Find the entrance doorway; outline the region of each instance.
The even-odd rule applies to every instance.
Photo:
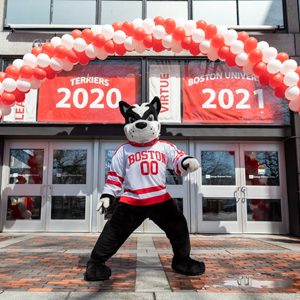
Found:
[[[2,215],[4,222],[4,231],[39,231],[88,232],[89,230],[92,174],[91,170],[92,162],[92,144],[89,142],[75,142],[23,141],[8,141],[5,146],[2,187],[3,187]]]
[[[201,168],[198,173],[197,196],[195,201],[199,201],[198,210],[198,232],[231,233],[288,233],[288,220],[286,187],[284,172],[285,169],[283,151],[281,145],[277,144],[196,144],[196,156],[201,162]]]

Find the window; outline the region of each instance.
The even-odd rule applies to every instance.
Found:
[[[149,18],[153,18],[159,15],[165,18],[170,17],[175,18],[179,18],[188,19],[188,2],[186,1],[147,1],[147,17]]]

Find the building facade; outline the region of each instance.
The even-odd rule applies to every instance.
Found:
[[[161,138],[174,143],[177,147],[198,158],[201,169],[185,178],[178,177],[169,169],[167,176],[167,187],[186,216],[191,233],[267,233],[300,235],[300,119],[299,114],[290,112],[285,101],[275,97],[271,88],[261,85],[253,76],[245,74],[239,69],[227,67],[223,62],[212,62],[205,57],[192,55],[185,51],[178,53],[168,52],[130,52],[124,56],[113,55],[104,60],[95,60],[86,65],[76,65],[72,71],[60,73],[55,79],[45,81],[39,89],[30,92],[24,103],[15,106],[10,115],[4,117],[0,125],[1,161],[1,231],[39,231],[96,232],[102,230],[106,220],[95,211],[114,150],[125,140],[121,116],[118,111],[118,101],[122,99],[132,103],[146,102],[157,94],[162,100],[161,120],[162,124]],[[0,0],[1,31],[0,36],[0,54],[3,70],[16,59],[20,58],[35,45],[49,41],[55,36],[60,37],[76,28],[82,29],[98,24],[112,24],[116,21],[124,22],[139,18],[153,18],[159,14],[164,18],[201,19],[217,25],[225,25],[238,31],[244,30],[261,41],[266,41],[280,52],[286,52],[300,64],[299,2],[294,0],[245,1],[241,0],[211,1],[174,1],[42,0],[19,1],[15,0]],[[154,223],[146,220],[136,232],[160,232]]]

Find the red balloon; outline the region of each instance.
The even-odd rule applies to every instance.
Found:
[[[135,33],[134,32],[135,27],[133,23],[131,22],[125,21],[127,22],[124,22],[122,26],[122,30],[127,34],[125,35],[131,36]]]
[[[36,67],[36,68],[33,69],[33,75],[36,79],[40,80],[44,80],[42,79],[46,78],[46,71],[41,68]]]
[[[236,55],[232,53],[229,50],[229,53],[228,53],[226,58],[225,59],[226,64],[231,67],[236,66],[236,62],[235,61]]]
[[[224,60],[225,59],[230,55],[230,48],[227,46],[223,46],[218,50],[218,54],[219,58]]]
[[[258,49],[253,49],[255,50],[252,50],[249,54],[248,58],[250,62],[255,63],[256,63],[260,62],[263,56],[262,51]]]
[[[15,95],[15,101],[19,103],[23,102],[25,100],[26,94],[26,93],[21,91],[17,89],[12,93]]]
[[[11,106],[13,104],[14,104],[16,98],[14,94],[5,92],[3,92],[1,96],[1,101],[5,104]]]
[[[192,55],[196,56],[200,54],[200,52],[199,43],[196,43],[192,41],[190,45],[190,46],[189,50]]]
[[[253,50],[257,47],[257,39],[252,37],[251,37],[247,39],[246,39],[244,43],[244,50],[247,54],[248,53]]]
[[[134,34],[135,35],[133,35],[136,40],[139,41],[143,40],[146,34],[144,29],[141,27],[137,27],[136,29],[135,27]]]
[[[185,36],[185,32],[184,28],[180,27],[177,27],[174,31],[172,35],[174,39],[178,40],[182,40]]]
[[[105,51],[110,54],[113,54],[115,51],[115,45],[112,40],[108,40],[108,42],[107,40],[104,46]]]
[[[267,73],[267,66],[264,62],[260,62],[256,64],[253,67],[253,73],[258,76],[261,76]]]
[[[118,21],[117,21],[112,24],[112,25],[115,31],[120,30],[122,30],[122,26],[123,26],[122,22]]]
[[[191,45],[192,41],[191,37],[186,37],[182,40],[181,44],[182,48],[186,50],[189,50]]]
[[[212,46],[215,48],[219,48],[223,46],[224,44],[224,38],[221,34],[217,34],[213,36],[211,42]]]
[[[75,64],[79,62],[79,59],[75,52],[73,50],[69,49],[68,51],[67,49],[67,58],[71,63]]]
[[[160,16],[158,16],[154,18],[154,21],[155,25],[163,25],[164,23],[164,19]]]
[[[55,50],[55,49],[54,45],[48,42],[46,44],[45,42],[42,46],[42,52],[48,55],[50,58],[54,56]]]
[[[49,66],[47,68],[43,68],[43,69],[46,73],[46,78],[49,79],[53,79],[55,78],[57,73]]]
[[[200,29],[204,30],[205,32],[205,30],[207,26],[207,25],[206,21],[202,20],[198,20],[196,23],[197,28]]]
[[[37,56],[42,53],[42,47],[34,47],[33,49],[32,47],[31,53],[35,55],[36,56]]]
[[[280,52],[279,54],[278,52],[276,59],[281,60],[279,61],[283,62],[289,59],[289,55],[288,54],[284,52]]]
[[[164,47],[162,44],[162,40],[157,39],[153,38],[153,47],[152,47],[155,52],[160,52],[166,49]]]
[[[87,44],[91,44],[94,40],[94,35],[91,29],[86,28],[86,30],[85,28],[82,32],[82,36],[81,37],[85,40]]]
[[[213,36],[217,34],[217,27],[215,25],[211,24],[209,24],[205,29],[205,36],[207,39],[211,39]]]
[[[33,69],[29,66],[25,65],[21,67],[19,73],[20,71],[20,76],[24,78],[28,78],[32,77],[33,73]]]
[[[170,18],[169,18],[165,20],[163,26],[164,26],[167,33],[170,34],[174,32],[172,31],[174,31],[176,27],[176,23],[174,19]]]
[[[115,51],[119,56],[123,56],[127,51],[124,45],[125,44],[115,44]]]
[[[59,58],[64,59],[67,55],[67,49],[66,47],[62,45],[59,45],[55,47],[55,50],[54,55]]]
[[[91,59],[84,53],[86,52],[79,52],[75,51],[77,52],[74,51],[78,57],[79,59],[79,64],[83,65],[87,65],[90,61]]]
[[[93,44],[97,47],[99,48],[103,47],[106,41],[105,37],[101,34],[97,34],[94,38],[94,40]]]
[[[12,65],[9,65],[5,70],[6,76],[4,77],[9,78],[17,79],[19,76],[19,69],[16,67]]]
[[[279,98],[283,98],[285,96],[285,92],[287,88],[287,86],[286,86],[284,84],[280,85],[281,86],[275,88],[274,91],[275,96]]]
[[[279,73],[275,74],[276,75],[270,77],[269,83],[271,87],[276,88],[282,85],[283,83],[283,75],[280,73]]]
[[[269,76],[266,74],[262,74],[264,75],[259,76],[259,81],[262,86],[266,86],[269,85]]]
[[[0,82],[2,82],[4,80],[6,76],[5,72],[0,72]]]
[[[238,34],[238,40],[242,41],[244,43],[249,37],[248,33],[244,31],[240,32]]]
[[[82,36],[82,32],[80,30],[76,29],[74,29],[71,33],[71,34],[74,39],[78,38]]]
[[[153,45],[153,39],[151,34],[147,34],[149,35],[146,35],[143,41],[144,46],[147,48],[151,48]]]

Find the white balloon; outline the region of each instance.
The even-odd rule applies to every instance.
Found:
[[[233,41],[230,47],[230,51],[235,54],[237,54],[241,53],[244,49],[244,44],[243,42],[239,40],[234,40],[236,41]]]
[[[26,92],[30,90],[31,86],[30,82],[26,80],[22,79],[18,79],[17,82],[17,86],[18,90],[23,91],[21,92]]]
[[[235,29],[231,29],[227,31],[224,34],[224,41],[225,45],[230,46],[236,39],[237,41],[238,35],[238,34]]]
[[[296,61],[292,59],[287,59],[289,60],[284,61],[281,66],[280,72],[284,75],[290,72],[295,71],[297,67],[297,63]]]
[[[21,68],[23,64],[23,60],[21,59],[15,59],[13,62],[13,66],[17,67],[19,70]]]
[[[128,37],[128,39],[127,37],[124,43],[124,46],[127,51],[132,51],[134,50],[134,46],[133,39],[132,37]]]
[[[243,71],[246,75],[250,75],[253,74],[253,64],[249,62],[247,62],[247,64],[243,66]]]
[[[285,92],[285,97],[289,100],[294,100],[300,95],[300,91],[298,87],[296,86],[292,86],[294,87],[288,87]]]
[[[166,35],[162,40],[162,44],[166,49],[170,49],[171,48],[173,39],[172,40],[172,35]]]
[[[59,46],[57,45],[61,45],[61,38],[56,36],[52,38],[50,42],[54,47]]]
[[[11,107],[7,105],[2,104],[1,106],[0,104],[0,109],[2,113],[2,116],[5,116],[11,114]]]
[[[176,27],[184,27],[184,25],[186,21],[185,19],[181,18],[177,18],[176,20],[175,18]]]
[[[107,40],[112,38],[113,37],[114,29],[112,26],[113,25],[105,24],[107,25],[103,25],[102,29],[102,33],[103,35]]]
[[[205,32],[201,29],[196,29],[192,30],[192,35],[191,37],[194,42],[198,43],[202,42],[205,38]]]
[[[295,72],[290,72],[286,74],[283,79],[284,84],[288,86],[293,86],[297,84],[299,80],[299,75]]]
[[[37,63],[39,67],[44,68],[48,67],[50,63],[50,57],[46,54],[42,53],[38,55],[37,58]]]
[[[224,36],[224,33],[228,31],[228,30],[227,26],[223,25],[217,25],[217,34],[220,34]]]
[[[52,59],[51,57],[50,63],[50,67],[55,71],[61,71],[63,67],[63,61],[61,59],[54,57]]]
[[[200,49],[201,53],[206,54],[207,54],[208,51],[210,47],[211,43],[209,40],[203,40],[200,44]]]
[[[279,72],[281,68],[282,63],[280,63],[282,62],[276,59],[273,60],[271,60],[267,65],[267,71],[272,74],[275,74]]]
[[[63,70],[68,72],[72,70],[74,66],[74,64],[69,61],[70,60],[64,59],[63,62]],[[92,58],[94,59],[96,56],[96,55]]]
[[[142,24],[142,28],[145,30],[146,34],[152,34],[153,32],[153,30],[155,26],[155,21],[154,23],[153,19],[149,18],[146,18],[143,22]]]
[[[2,86],[5,91],[10,92],[16,91],[15,90],[17,86],[17,84],[15,80],[11,78],[5,78],[2,82]]]
[[[239,54],[238,54],[235,59],[236,64],[239,66],[245,66],[247,64],[248,58],[248,54],[243,52]]]
[[[297,99],[290,101],[289,102],[289,106],[290,110],[294,111],[295,112],[299,112],[300,110],[300,101],[298,97]]]
[[[141,18],[137,18],[132,21],[133,25],[137,28],[138,27],[142,27],[143,25],[143,20]]]
[[[261,51],[265,49],[269,48],[269,44],[265,41],[260,41],[259,43],[258,41],[257,48],[257,49],[261,50]]]
[[[278,53],[277,49],[273,47],[268,47],[270,48],[266,48],[262,50],[263,58],[262,56],[262,61],[266,63],[267,63],[275,59],[276,59]]]
[[[191,36],[194,29],[195,31],[196,27],[197,29],[196,22],[192,20],[189,20],[185,21],[185,23],[183,27],[185,31],[186,35],[187,36]]]
[[[27,65],[31,67],[32,68],[38,67],[37,66],[37,57],[31,53],[28,53],[23,56],[23,65]]]
[[[126,39],[126,35],[124,31],[120,30],[116,30],[118,31],[114,32],[113,36],[113,40],[116,44],[120,44],[124,43],[125,39]]]
[[[153,32],[153,37],[156,39],[162,39],[165,35],[166,37],[166,32],[164,27],[162,25],[158,25],[154,27]]]
[[[207,55],[207,57],[210,59],[208,60],[215,61],[219,58],[218,57],[217,49],[215,48],[211,45],[208,50]]]
[[[0,94],[1,96],[4,90],[2,83],[0,83]]]
[[[144,52],[146,48],[142,41],[138,41],[134,40],[133,41],[134,48],[137,53],[142,53]]]
[[[183,50],[181,44],[181,42],[179,42],[174,39],[173,41],[172,39],[171,47],[171,51],[175,53],[179,53]]]
[[[76,38],[74,41],[73,47],[76,51],[81,52],[82,52],[86,49],[87,45],[86,41],[82,38]]]
[[[67,48],[68,49],[72,49],[73,47],[74,42],[74,38],[69,34],[64,34],[61,39],[61,44]]]
[[[86,48],[85,50],[85,54],[90,58],[93,59],[95,59],[96,56],[95,47],[93,44],[89,44]]]
[[[96,55],[99,60],[105,60],[108,56],[108,55],[104,48],[103,47],[101,48],[95,48]]]
[[[94,36],[98,34],[102,34],[102,27],[104,26],[100,25],[93,25],[91,28],[92,33],[93,31]]]
[[[41,81],[33,77],[33,78],[30,79],[31,90],[32,89],[36,89],[40,88],[41,84]]]

